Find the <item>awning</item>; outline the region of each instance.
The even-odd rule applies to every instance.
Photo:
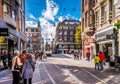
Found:
[[[8,27],[4,20],[0,19],[0,36],[8,36]]]

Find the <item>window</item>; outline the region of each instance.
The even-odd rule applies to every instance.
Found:
[[[12,8],[9,7],[11,6],[5,3],[3,5],[3,12],[8,14],[11,15],[11,14],[10,11],[11,13],[10,9]]]
[[[63,29],[68,29],[68,26],[64,26]]]
[[[70,41],[73,42],[73,37],[70,37]]]
[[[59,41],[62,42],[62,37],[59,37]]]
[[[73,31],[72,32],[71,30],[70,35],[73,35]]]
[[[32,33],[30,33],[30,37],[32,37]]]
[[[8,12],[8,8],[7,4],[4,3],[3,6],[3,10],[6,14]]]
[[[59,29],[62,29],[62,26],[59,26]]]
[[[88,13],[86,11],[85,16],[85,28],[88,24],[87,23],[88,21],[87,13],[88,15]]]
[[[34,32],[34,29],[31,29],[31,32]]]
[[[113,0],[113,4],[112,8],[113,12],[112,10],[113,16],[113,17],[117,16],[117,8],[116,10],[117,6],[117,0]]]
[[[72,26],[69,27],[70,30],[74,30],[74,27]]]
[[[65,35],[64,39],[65,43],[67,41],[67,37]]]
[[[62,31],[61,32],[60,30],[59,35],[62,35]]]
[[[64,35],[67,35],[67,31],[64,31]]]

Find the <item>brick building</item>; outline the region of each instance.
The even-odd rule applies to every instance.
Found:
[[[82,0],[82,16],[81,20],[82,30],[82,45],[83,43],[82,47],[83,53],[83,57],[86,58],[86,53],[89,52],[90,52],[91,56],[91,59],[94,53],[95,55],[94,51],[95,53],[95,45],[94,40],[95,26],[95,18],[93,9],[94,5],[94,1],[96,0]]]
[[[116,54],[120,56],[120,33],[119,29],[116,28],[116,26],[114,26],[116,22],[120,20],[120,0],[96,0],[95,3],[95,5],[93,9],[94,9],[96,26],[95,38],[96,42],[96,50],[97,50],[96,52],[98,52],[98,49],[99,50],[103,51],[104,55],[105,53],[106,61],[110,62],[108,61],[114,61],[114,55]]]
[[[64,52],[66,51],[73,50],[77,48],[77,46],[79,46],[80,49],[80,46],[75,43],[74,39],[74,35],[76,27],[79,25],[80,25],[80,21],[71,19],[67,20],[67,19],[62,22],[59,22],[56,29],[56,34],[54,42],[56,43],[54,43],[56,47],[55,48],[56,51],[63,51],[61,52],[65,51]]]
[[[3,36],[4,40],[3,41],[5,42],[0,43],[1,48],[0,49],[1,50],[5,50],[9,52],[9,51],[13,51],[17,49],[21,51],[26,48],[26,42],[25,27],[25,1],[23,0],[0,0],[0,18],[1,22],[0,25],[4,25],[2,23],[4,22],[7,27],[8,31],[8,36]]]
[[[39,28],[39,27],[34,28],[36,27],[27,27],[26,30],[27,40],[28,44],[27,42],[27,48],[30,50],[36,51],[34,50],[40,50],[41,48],[41,34]]]

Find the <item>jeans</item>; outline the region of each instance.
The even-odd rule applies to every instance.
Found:
[[[103,61],[101,59],[100,64],[101,70],[103,70]]]

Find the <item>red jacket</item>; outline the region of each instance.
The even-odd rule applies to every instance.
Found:
[[[105,60],[105,58],[104,54],[100,54],[98,55],[101,61]]]

